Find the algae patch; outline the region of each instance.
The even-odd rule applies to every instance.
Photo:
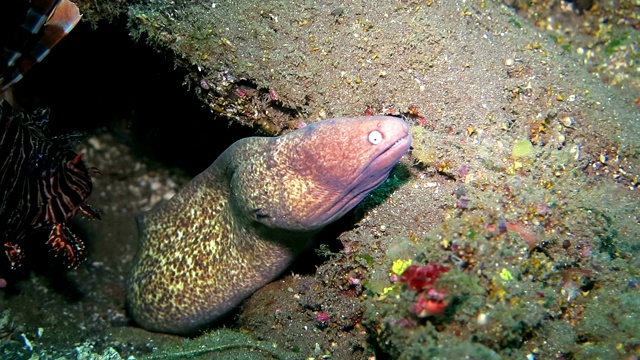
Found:
[[[529,140],[525,139],[524,140],[520,140],[514,143],[512,150],[512,156],[516,158],[527,157],[533,154],[534,152],[534,146]]]

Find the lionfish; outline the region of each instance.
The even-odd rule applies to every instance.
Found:
[[[12,270],[19,267],[25,255],[21,245],[30,234],[41,229],[50,230],[47,243],[57,255],[61,256],[64,264],[75,269],[86,257],[85,247],[81,239],[71,232],[66,224],[79,210],[94,218],[100,218],[100,214],[85,203],[93,188],[89,170],[83,163],[81,154],[76,153],[70,148],[80,135],[50,137],[47,132],[48,110],[38,110],[27,113],[16,109],[4,98],[9,98],[10,87],[21,79],[26,71],[45,57],[53,46],[72,30],[80,19],[78,7],[68,0],[32,0],[18,29],[12,30],[0,56],[0,128],[2,132],[0,139],[0,239]]]

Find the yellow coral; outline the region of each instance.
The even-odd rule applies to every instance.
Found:
[[[397,259],[399,260],[395,260],[393,264],[391,269],[393,273],[397,275],[401,275],[412,263],[412,260],[407,260]]]

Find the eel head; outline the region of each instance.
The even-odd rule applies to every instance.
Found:
[[[269,227],[294,231],[315,231],[336,220],[358,204],[368,194],[385,180],[393,167],[410,148],[412,140],[407,122],[399,118],[384,116],[331,119],[315,123],[285,135],[270,139],[265,150],[245,165],[255,167],[254,171],[247,169],[236,171],[231,183],[234,194],[238,194],[235,203],[252,220],[257,221]]]

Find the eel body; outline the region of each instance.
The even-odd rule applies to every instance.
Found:
[[[259,288],[276,278],[309,243],[315,233],[342,216],[385,180],[392,168],[409,149],[412,140],[407,123],[399,118],[380,116],[332,119],[318,122],[279,137],[251,137],[237,141],[221,154],[212,165],[187,184],[171,199],[138,218],[139,247],[127,285],[127,297],[130,313],[138,324],[151,331],[180,334],[193,334],[226,313]]]

